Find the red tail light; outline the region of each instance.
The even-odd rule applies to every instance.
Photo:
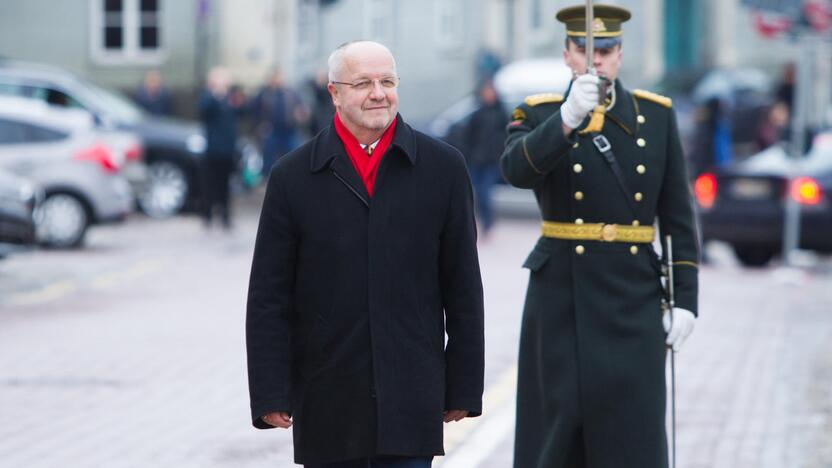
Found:
[[[97,163],[107,172],[117,172],[119,168],[117,164],[114,161],[112,152],[110,148],[100,143],[98,143],[90,147],[85,148],[76,153],[75,158],[76,160],[87,161]]]
[[[712,207],[715,201],[717,193],[717,180],[715,175],[711,173],[702,173],[696,180],[694,184],[694,192],[699,205],[704,208],[708,208]]]
[[[143,160],[143,147],[139,144],[134,144],[127,148],[125,153],[127,162],[135,162]]]
[[[793,180],[791,186],[791,195],[798,203],[806,205],[816,205],[820,203],[821,197],[821,191],[820,187],[816,181],[809,177],[800,177],[800,178]]]

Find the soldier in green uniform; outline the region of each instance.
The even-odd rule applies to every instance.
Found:
[[[566,24],[565,61],[576,75],[565,97],[553,94],[529,96],[513,113],[501,166],[505,178],[514,186],[533,189],[543,217],[542,236],[524,263],[530,272],[521,336],[514,468],[658,468],[667,466],[665,359],[667,345],[677,351],[692,330],[697,310],[698,245],[685,165],[671,99],[648,92],[626,89],[617,78],[622,56],[621,26],[631,15],[623,8],[595,5],[592,31],[596,49],[592,60],[598,76],[586,73],[584,6],[562,9],[556,17]],[[659,236],[672,235],[676,307],[672,319],[662,309],[661,263],[651,244]],[[603,126],[592,131],[587,128],[592,110],[599,102],[605,104]],[[602,92],[599,76],[610,81]]]

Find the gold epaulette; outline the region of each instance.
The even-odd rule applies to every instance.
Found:
[[[639,89],[635,89],[632,94],[638,98],[648,100],[659,104],[665,107],[670,108],[672,107],[672,99],[661,95],[644,90]]]
[[[532,107],[536,106],[540,104],[549,103],[555,103],[562,102],[564,98],[563,95],[555,93],[543,93],[527,96],[524,101],[528,106]]]

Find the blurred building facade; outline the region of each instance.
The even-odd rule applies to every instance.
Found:
[[[553,18],[558,9],[578,2],[574,0],[65,0],[3,0],[0,15],[0,56],[52,64],[80,73],[103,85],[124,89],[134,89],[147,69],[160,69],[166,84],[175,90],[192,91],[212,65],[228,66],[236,81],[249,89],[261,83],[269,70],[278,65],[290,82],[299,82],[325,67],[330,50],[347,40],[361,38],[378,40],[390,46],[398,60],[402,83],[400,91],[402,112],[413,122],[426,119],[473,89],[482,52],[488,50],[504,61],[545,56],[561,56],[565,28]],[[774,73],[794,57],[796,49],[787,39],[765,40],[755,32],[749,10],[738,0],[619,0],[609,2],[631,9],[634,18],[625,26],[623,79],[629,87],[649,87],[668,71],[701,69],[716,66],[751,65]]]

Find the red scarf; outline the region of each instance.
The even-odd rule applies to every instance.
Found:
[[[365,186],[369,195],[373,196],[373,189],[379,165],[384,155],[392,140],[396,123],[395,118],[384,132],[373,151],[369,156],[358,141],[350,132],[342,122],[337,112],[335,112],[334,123],[335,129],[355,169]]]

